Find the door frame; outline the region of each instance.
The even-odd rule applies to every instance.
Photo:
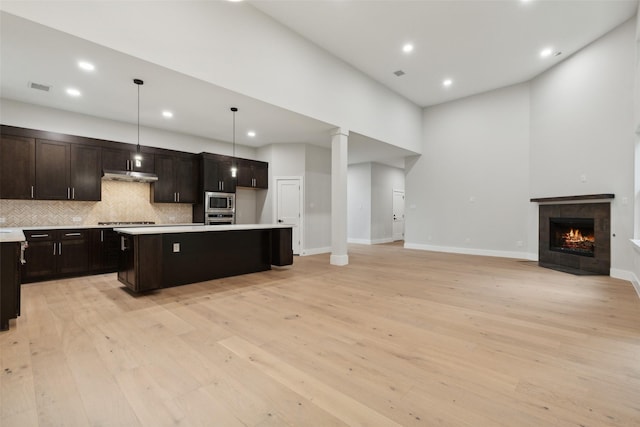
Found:
[[[304,176],[277,176],[273,178],[274,197],[273,202],[273,213],[274,223],[277,223],[278,211],[278,200],[279,196],[278,191],[278,181],[283,180],[298,180],[300,187],[300,195],[299,208],[300,212],[299,231],[300,250],[298,255],[302,256],[306,255],[304,248],[304,208],[305,204],[304,199],[305,194],[304,189]]]

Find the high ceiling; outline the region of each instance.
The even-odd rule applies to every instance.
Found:
[[[635,15],[638,0],[381,0],[342,1],[338,0],[287,0],[269,1],[251,0],[251,4],[294,31],[420,106],[424,107],[529,80],[577,51]],[[548,47],[561,55],[541,58],[539,52]],[[415,47],[408,55],[402,48],[408,42]],[[446,78],[454,82],[446,89],[442,84]],[[393,73],[400,69],[406,73],[399,77]]]
[[[419,1],[386,0],[364,1],[347,0],[267,1],[250,0],[246,2],[315,44],[420,106],[427,106],[531,79],[633,16],[638,4],[638,0],[500,1]],[[141,88],[141,125],[223,141],[232,141],[230,106],[238,106],[236,142],[256,147],[274,143],[308,143],[329,147],[331,130],[334,126],[263,102],[4,12],[0,12],[0,95],[4,98],[135,124],[137,87],[131,82],[131,75],[143,78],[145,83]],[[414,153],[353,133],[349,146],[349,163],[376,161],[401,166],[403,157]],[[92,58],[99,72],[90,75],[77,68],[76,59],[80,56]],[[69,85],[81,85],[84,91],[81,103],[63,92]],[[563,54],[540,59],[539,51],[547,46]],[[37,91],[29,87],[30,82],[51,85],[50,92]],[[411,54],[402,53],[401,48],[408,41],[415,46]],[[174,117],[166,120],[159,113],[164,109],[172,109]],[[450,87],[444,88],[441,83],[446,77],[454,80]],[[258,132],[255,138],[247,137],[248,129]],[[400,77],[393,74],[402,69],[406,74]]]

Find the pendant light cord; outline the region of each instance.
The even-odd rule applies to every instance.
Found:
[[[141,153],[140,140],[140,86],[141,85],[137,84],[137,134],[137,145],[136,150],[137,148],[137,153]]]

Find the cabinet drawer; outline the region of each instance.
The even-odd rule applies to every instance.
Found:
[[[49,241],[54,239],[54,233],[50,230],[32,230],[28,231],[24,231],[25,236],[28,241]]]
[[[87,238],[87,230],[83,229],[84,230],[63,230],[59,231],[59,236],[60,240],[81,240]]]

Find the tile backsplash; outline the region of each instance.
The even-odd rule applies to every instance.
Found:
[[[95,225],[99,222],[116,221],[153,221],[159,224],[192,223],[192,206],[188,204],[174,204],[170,203],[154,204],[150,203],[150,184],[144,183],[109,181],[102,181],[102,200],[98,202],[54,201],[28,200],[0,200],[0,218],[4,219],[0,227],[12,227],[78,225]]]

